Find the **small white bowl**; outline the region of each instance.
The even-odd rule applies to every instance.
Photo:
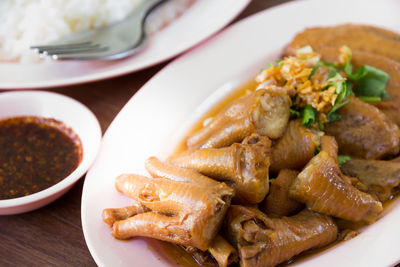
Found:
[[[98,152],[101,141],[101,127],[95,115],[85,106],[79,102],[69,97],[56,93],[34,90],[36,91],[5,92],[0,94],[0,119],[15,116],[38,116],[56,119],[62,122],[69,127],[78,135],[81,140],[83,151],[82,160],[76,169],[68,176],[56,184],[48,188],[33,194],[26,196],[12,199],[0,200],[0,215],[7,215],[21,213],[33,210],[41,207],[55,200],[64,194],[83,176],[94,161]]]

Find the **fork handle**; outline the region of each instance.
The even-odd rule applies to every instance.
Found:
[[[127,17],[126,21],[132,23],[132,20],[135,20],[140,19],[141,21],[142,27],[144,27],[145,22],[147,18],[152,12],[155,8],[170,0],[145,0],[141,2],[141,4]]]

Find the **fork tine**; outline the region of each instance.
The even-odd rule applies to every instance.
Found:
[[[46,50],[38,54],[46,56],[51,56],[54,58],[53,56],[65,55],[72,54],[91,54],[95,53],[104,52],[108,50],[108,47],[96,47],[96,48],[78,49],[80,50],[74,49],[69,49],[53,51],[48,51]]]
[[[98,55],[100,54],[97,52],[91,54],[86,52],[87,53],[80,53],[62,54],[54,54],[48,55],[46,56],[50,57],[55,60],[83,60],[98,59],[103,57]]]
[[[90,45],[93,43],[91,41],[87,41],[85,42],[74,43],[68,44],[69,43],[59,44],[48,45],[36,46],[32,46],[29,48],[36,50],[44,50],[61,48],[74,47],[80,47]]]
[[[38,53],[42,53],[44,52],[56,54],[57,53],[64,53],[68,51],[77,52],[84,51],[88,51],[93,50],[97,51],[101,49],[105,49],[108,47],[102,46],[99,44],[95,44],[97,45],[83,46],[75,46],[71,47],[67,46],[61,47],[50,47],[46,49],[38,50],[37,51]]]
[[[102,46],[99,44],[92,44],[88,45],[78,45],[80,46],[74,45],[53,46],[49,46],[45,49],[36,49],[35,51],[40,55],[48,56],[53,55],[62,54],[83,53],[87,53],[102,52],[108,50],[108,46]]]
[[[126,57],[128,55],[134,54],[139,51],[140,51],[142,47],[138,46],[129,50],[123,51],[117,53],[108,51],[105,51],[89,53],[85,52],[81,53],[77,52],[78,53],[64,54],[58,54],[46,55],[48,56],[55,60],[91,60],[96,59],[105,60],[118,59]]]

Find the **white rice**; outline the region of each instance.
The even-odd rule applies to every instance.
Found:
[[[29,48],[31,45],[44,44],[65,36],[74,32],[85,30],[106,25],[123,19],[133,11],[141,2],[147,0],[0,0],[0,62],[34,62],[38,61],[38,56],[33,53]],[[170,0],[168,3],[156,10],[155,16],[151,16],[147,24],[147,30],[151,34],[159,30],[182,13],[195,0]]]

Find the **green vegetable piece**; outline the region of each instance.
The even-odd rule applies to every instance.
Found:
[[[357,82],[357,95],[361,96],[372,97],[388,98],[389,96],[385,89],[390,75],[383,71],[367,65],[363,65],[354,72],[354,74],[348,75],[348,78],[352,80]]]
[[[335,70],[337,69],[335,65],[332,63],[321,60],[316,64],[324,67],[332,68],[331,69]]]
[[[363,96],[359,96],[359,99],[365,102],[371,102],[369,103],[380,102],[382,100],[381,97],[373,97]]]
[[[294,118],[301,117],[301,112],[292,108],[290,108],[290,117]]]
[[[351,63],[351,55],[349,59],[344,66],[344,70],[348,78],[353,81],[357,82],[358,86],[357,91],[357,95],[365,97],[374,97],[385,98],[389,97],[385,89],[389,78],[389,75],[385,72],[368,65],[364,65],[359,68],[353,73],[353,67]],[[373,99],[368,99],[372,102],[376,102],[378,98]]]
[[[334,70],[332,69],[328,76],[328,79],[334,78],[332,79],[336,79],[339,81],[332,81],[328,82],[328,85],[331,86],[335,86],[336,88],[336,93],[338,96],[336,103],[339,104],[341,103],[343,99],[352,94],[351,88],[347,88],[347,83],[336,69]]]
[[[311,78],[320,67],[318,64],[318,63],[312,67],[312,70],[308,78],[308,79],[312,79]]]
[[[347,49],[350,54],[349,58],[348,59],[345,63],[343,68],[346,74],[347,75],[351,75],[353,71],[353,67],[351,63],[352,56],[352,52],[350,48],[347,47]]]
[[[351,159],[351,157],[343,155],[338,155],[338,160],[340,167],[345,163]]]
[[[351,100],[346,100],[334,105],[330,111],[328,112],[327,116],[327,120],[330,122],[336,121],[340,119],[341,117],[340,115],[335,112],[341,107],[349,103],[350,101]]]
[[[341,118],[340,114],[339,114],[335,112],[330,112],[327,114],[327,118],[328,122],[333,122],[341,119]]]
[[[327,114],[327,118],[328,122],[333,122],[338,120],[342,117],[340,115],[335,112],[341,107],[345,105],[351,101],[349,100],[343,100],[349,96],[353,95],[353,92],[351,88],[346,81],[342,80],[343,78],[337,70],[331,70],[331,71],[328,76],[330,78],[334,78],[339,80],[337,81],[330,81],[328,84],[331,86],[335,86],[336,88],[336,93],[338,96],[333,107],[332,108]]]
[[[324,124],[320,121],[318,119],[318,125],[320,130],[323,131],[324,129]]]
[[[346,96],[354,96],[354,93],[352,89],[353,88],[353,84],[349,81],[347,79],[346,84],[346,88],[348,92],[348,95]]]
[[[344,66],[344,70],[347,75],[352,73],[353,71],[353,67],[351,63],[351,62],[350,58],[345,64]]]
[[[275,62],[276,65],[279,66],[283,65],[284,63],[285,62],[281,59],[276,59]]]
[[[317,121],[317,110],[310,105],[308,105],[303,109],[301,110],[302,120],[302,124],[307,127],[309,127]]]

